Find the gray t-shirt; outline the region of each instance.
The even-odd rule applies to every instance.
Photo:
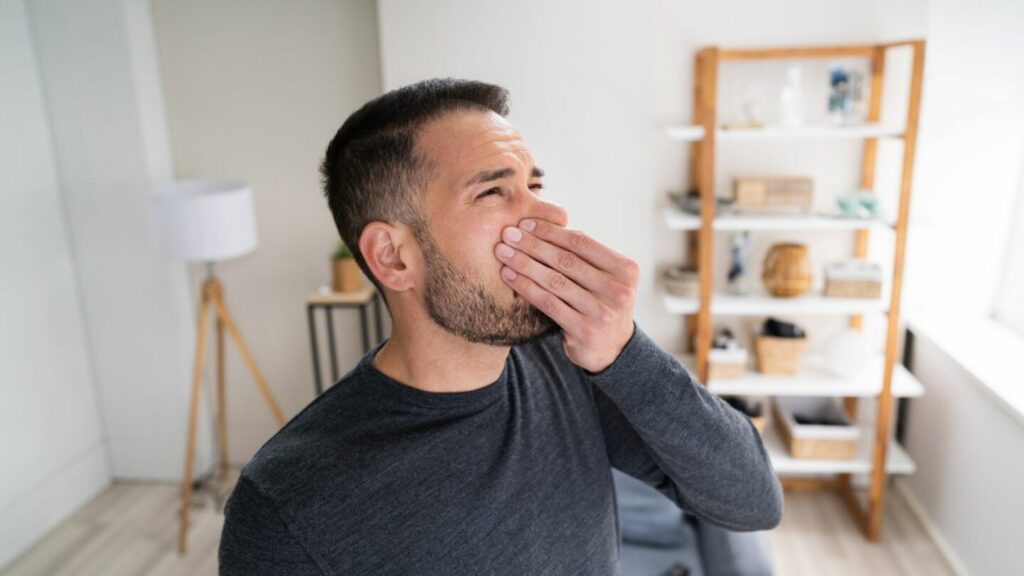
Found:
[[[612,466],[653,486],[691,514],[739,532],[773,528],[781,521],[783,494],[759,435],[749,419],[695,381],[673,357],[660,349],[634,322],[634,333],[614,363],[596,375],[573,364],[564,354],[561,330],[527,344],[512,347],[499,379],[472,392],[430,393],[397,382],[375,368],[371,360],[384,343],[378,344],[345,376],[292,419],[262,447],[244,470],[227,504],[219,556],[221,575],[558,574],[618,574],[620,542]]]

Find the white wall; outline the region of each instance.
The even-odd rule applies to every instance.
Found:
[[[1019,574],[1024,564],[1020,527],[1024,511],[1024,416],[990,391],[1001,382],[1009,394],[1017,394],[1021,378],[1010,357],[1002,374],[985,364],[985,382],[976,369],[966,369],[977,362],[974,342],[998,331],[986,327],[1007,246],[1014,197],[1024,176],[1024,40],[1018,31],[1024,20],[1024,4],[1011,0],[990,0],[968,4],[951,0],[933,0],[929,3],[927,71],[917,172],[917,209],[908,254],[907,312],[920,336],[914,351],[914,368],[928,393],[910,405],[906,446],[918,464],[918,473],[901,481],[939,540],[966,572],[989,575]]]
[[[28,11],[23,0],[0,1],[0,129],[0,319],[0,439],[0,568],[108,483],[111,474],[106,452],[78,286],[50,130]]]
[[[73,257],[77,265],[84,312],[114,477],[180,480],[184,460],[189,381],[195,326],[183,263],[159,256],[147,191],[152,181],[166,178],[169,165],[160,99],[147,5],[141,0],[104,0],[85,4],[68,0],[37,0],[30,7],[61,188],[65,203]],[[204,432],[199,447],[199,471],[208,466],[210,441]]]
[[[315,395],[304,304],[307,295],[329,281],[329,259],[339,237],[320,189],[318,167],[328,143],[345,118],[364,102],[380,94],[376,14],[372,0],[320,0],[300,2],[233,0],[156,0],[153,8],[175,165],[175,177],[229,177],[247,181],[254,190],[259,247],[253,254],[217,265],[217,272],[225,284],[227,303],[287,417],[293,416]],[[229,446],[231,461],[242,465],[278,429],[241,358],[229,340],[227,355]],[[363,354],[357,312],[338,311],[335,324],[341,374],[348,371]],[[199,266],[192,270],[191,286],[198,286],[204,271]],[[326,336],[320,338],[326,375]]]
[[[908,249],[908,267],[911,277],[907,295],[914,294],[907,313],[925,316],[939,312],[949,317],[949,302],[956,302],[955,315],[989,316],[1006,253],[1014,202],[1024,171],[1024,72],[1024,38],[1017,32],[1024,21],[1024,4],[1010,0],[989,0],[969,5],[951,0],[930,0],[929,8],[926,100],[922,110],[922,127],[917,176],[922,199],[914,224],[912,242]],[[956,264],[956,274],[951,273],[949,265]]]
[[[1021,493],[1024,475],[1024,417],[995,398],[978,378],[946,352],[940,342],[919,332],[914,345],[914,372],[927,388],[927,394],[909,405],[905,445],[918,466],[916,474],[898,480],[945,553],[963,572],[987,576],[1018,575],[1024,563],[1024,554],[1019,527],[1024,516],[1024,497]]]

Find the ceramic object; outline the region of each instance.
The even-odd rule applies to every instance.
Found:
[[[864,368],[869,354],[867,338],[861,331],[847,328],[839,331],[828,337],[824,345],[824,358],[826,371],[833,376],[844,378],[855,376]]]

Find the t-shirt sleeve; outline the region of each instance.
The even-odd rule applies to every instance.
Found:
[[[274,501],[262,493],[251,479],[242,475],[225,506],[225,519],[218,554],[220,576],[248,575],[254,576],[287,574],[297,576],[320,576],[324,574],[295,537],[281,516]]]
[[[726,528],[739,531],[772,529],[781,522],[783,498],[781,486],[759,434],[749,419],[695,380],[675,358],[658,347],[634,322],[634,333],[614,362],[597,374],[580,369],[595,386],[595,398],[612,466],[656,488],[688,512]]]

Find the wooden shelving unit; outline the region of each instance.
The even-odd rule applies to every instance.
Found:
[[[900,309],[908,216],[922,87],[925,43],[922,39],[901,42],[863,45],[756,49],[722,49],[714,45],[697,51],[695,62],[693,125],[666,127],[666,137],[691,145],[690,187],[700,191],[701,216],[666,209],[663,215],[667,227],[686,233],[688,260],[699,269],[700,289],[697,299],[662,295],[666,311],[686,316],[686,342],[696,342],[695,348],[677,358],[717,394],[766,396],[793,395],[843,397],[846,411],[856,420],[857,398],[876,398],[878,402],[874,434],[864,429],[858,457],[850,460],[804,460],[791,458],[770,425],[763,436],[774,465],[787,489],[834,489],[841,497],[869,540],[880,541],[888,474],[913,473],[915,464],[892,437],[891,422],[895,398],[919,396],[925,391],[918,381],[896,361],[900,356]],[[781,217],[726,215],[715,217],[715,176],[718,141],[741,140],[785,141],[815,139],[862,139],[864,152],[859,186],[874,190],[877,144],[882,138],[898,138],[904,140],[898,212],[895,221],[855,220],[820,214]],[[881,299],[827,298],[814,293],[790,300],[761,295],[740,297],[714,292],[712,267],[714,232],[732,230],[795,230],[851,232],[856,234],[854,257],[867,257],[869,233],[885,229],[894,235],[894,265]],[[870,94],[866,124],[854,126],[813,126],[798,128],[721,129],[717,113],[719,64],[733,60],[835,58],[866,57],[871,65]],[[821,315],[825,314],[848,316],[851,326],[861,330],[865,314],[887,314],[886,347],[857,378],[839,379],[828,375],[820,358],[806,358],[800,372],[793,376],[770,376],[753,372],[736,379],[708,380],[708,357],[711,348],[713,316]],[[902,46],[912,50],[908,108],[903,126],[880,125],[886,50]],[[861,503],[851,483],[851,474],[870,474],[866,505]]]

